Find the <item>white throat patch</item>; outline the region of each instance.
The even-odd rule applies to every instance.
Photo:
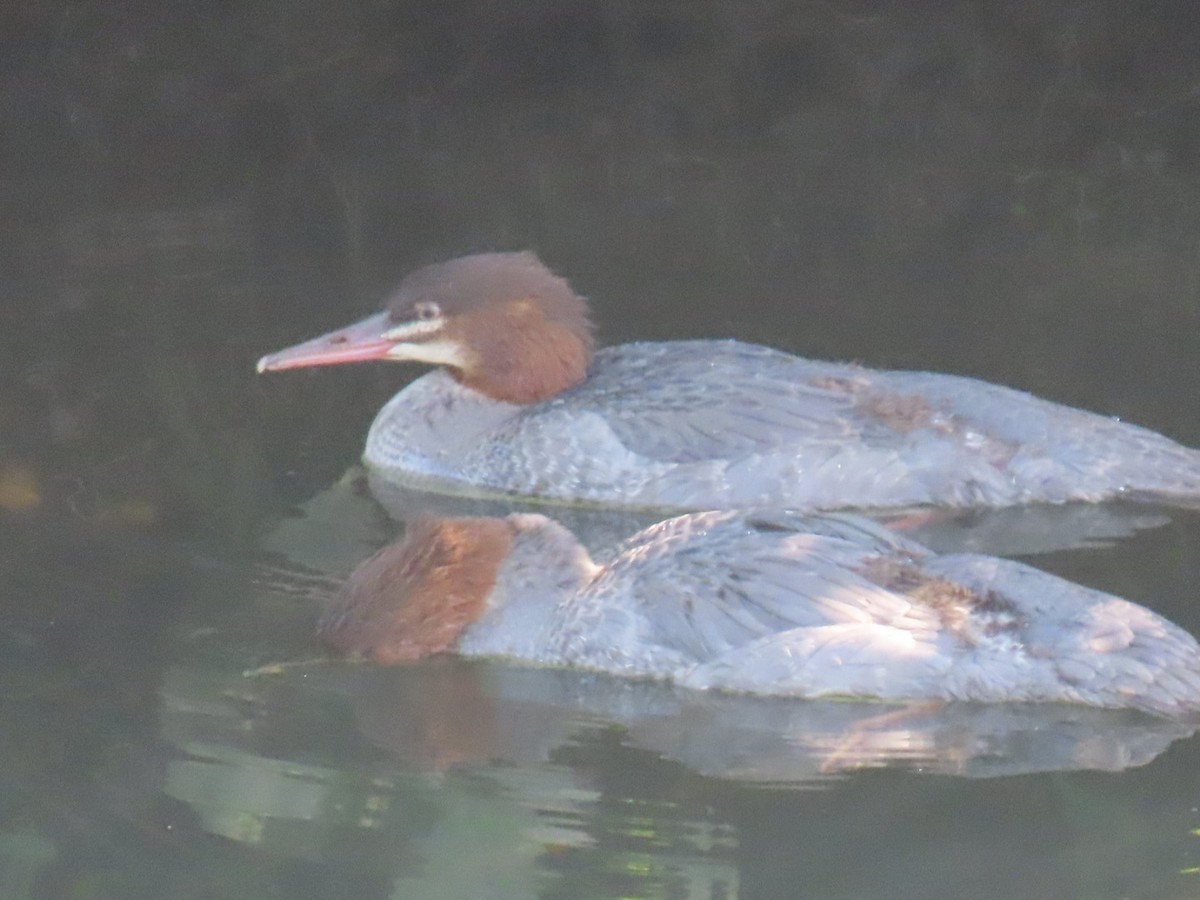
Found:
[[[444,365],[462,369],[468,368],[470,364],[469,356],[461,344],[452,340],[443,339],[417,343],[399,342],[387,350],[387,357],[392,360],[417,361],[440,365]]]

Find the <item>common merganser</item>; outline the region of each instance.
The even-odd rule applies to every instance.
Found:
[[[363,461],[384,480],[454,493],[517,495],[643,508],[690,509],[784,506],[796,509],[1005,506],[1035,502],[1098,501],[1121,496],[1167,502],[1200,503],[1200,453],[1149,430],[973,379],[936,373],[871,370],[854,365],[805,360],[777,350],[733,341],[697,340],[630,344],[594,351],[586,302],[529,252],[475,254],[419,269],[404,280],[381,314],[260,359],[259,372],[383,359],[419,361],[440,366],[402,389],[379,412],[368,435]]]
[[[971,554],[938,556],[863,519],[720,511],[688,514],[659,523],[632,536],[607,565],[596,565],[568,530],[539,514],[513,514],[505,518],[416,519],[403,537],[358,566],[331,602],[318,625],[323,640],[342,652],[389,664],[447,652],[612,672],[623,676],[668,680],[686,688],[811,698],[841,696],[892,700],[1047,701],[1139,710],[1170,717],[1200,714],[1200,646],[1189,633],[1143,607],[1011,561]]]

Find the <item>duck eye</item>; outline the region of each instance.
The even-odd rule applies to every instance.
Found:
[[[425,321],[429,321],[441,317],[441,311],[440,307],[436,302],[430,301],[421,301],[415,305],[414,311],[418,319]]]

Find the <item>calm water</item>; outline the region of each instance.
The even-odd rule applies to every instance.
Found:
[[[816,356],[972,374],[1145,424],[1200,446],[1200,99],[1196,53],[1200,23],[1187,3],[1014,3],[998,14],[973,3],[296,3],[101,4],[51,1],[0,13],[0,279],[0,896],[16,898],[633,897],[1194,897],[1200,895],[1200,742],[1186,726],[1076,709],[970,708],[902,715],[867,704],[803,704],[685,696],[662,687],[448,660],[395,672],[327,662],[310,636],[316,608],[344,571],[398,529],[350,472],[375,409],[418,370],[384,366],[254,377],[256,356],[369,311],[387,286],[416,265],[474,250],[532,247],[592,299],[602,341],[732,335]],[[1007,553],[1145,604],[1200,634],[1200,512],[1119,508],[1019,512],[937,524],[921,536],[932,543]],[[599,546],[632,525],[615,519],[580,522]]]

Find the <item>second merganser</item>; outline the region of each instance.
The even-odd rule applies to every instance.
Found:
[[[404,537],[358,566],[330,603],[318,627],[324,640],[342,652],[389,664],[449,652],[611,672],[623,676],[669,680],[686,688],[809,698],[835,696],[905,700],[1060,702],[1139,710],[1170,717],[1200,715],[1200,646],[1190,634],[1146,608],[1014,562],[970,553],[939,556],[864,519],[721,511],[683,515],[649,527],[630,538],[608,565],[596,565],[571,533],[543,515],[414,520]]]
[[[1006,506],[1035,502],[1099,501],[1119,497],[1191,504],[1200,502],[1200,453],[1146,429],[969,378],[923,372],[871,370],[854,365],[805,360],[780,351],[733,341],[696,340],[625,345],[594,351],[585,301],[529,252],[477,254],[422,268],[406,278],[381,314],[260,359],[259,372],[373,360],[421,361],[441,367],[406,386],[382,408],[370,429],[364,455],[366,465],[385,480],[452,493],[516,495],[642,508],[691,509],[785,506],[798,509]]]

